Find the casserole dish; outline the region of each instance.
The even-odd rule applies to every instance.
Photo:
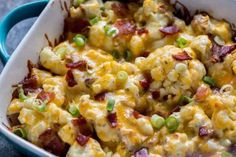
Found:
[[[45,33],[50,40],[58,39],[63,29],[63,21],[67,14],[67,8],[64,8],[70,6],[69,1],[50,1],[47,7],[29,32],[26,37],[19,46],[16,50],[7,64],[1,76],[0,81],[0,85],[1,89],[5,89],[1,93],[0,97],[2,110],[1,111],[1,119],[2,123],[8,125],[6,114],[7,107],[10,101],[11,97],[11,85],[19,82],[19,78],[23,78],[27,72],[25,64],[27,61],[29,59],[35,63],[38,59],[38,52],[49,43],[45,37]],[[206,2],[202,1],[195,2],[193,1],[183,1],[183,3],[191,8],[192,6],[192,10],[202,9],[214,15],[218,18],[224,18],[234,22],[231,15],[233,15],[233,9],[235,5],[234,1],[225,2],[221,1],[214,1],[218,6],[221,4],[226,6],[227,9],[223,10],[221,15],[217,14],[218,13],[213,11],[218,7],[211,4],[211,3],[207,4]],[[40,156],[48,156],[51,155],[42,150],[37,148],[31,144],[20,139],[11,133],[6,129],[4,125],[1,125],[1,133],[12,141],[16,143],[20,146],[26,149],[30,152]],[[5,63],[10,57],[6,56],[4,45],[1,44],[2,58]],[[46,1],[38,3],[44,3],[45,5]],[[4,21],[0,24],[4,25]],[[16,68],[18,67],[22,67],[22,69]],[[47,22],[45,25],[45,20]]]

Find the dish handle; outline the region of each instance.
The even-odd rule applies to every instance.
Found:
[[[6,44],[6,40],[8,32],[12,29],[11,28],[19,22],[26,19],[39,16],[40,14],[46,6],[48,4],[49,0],[39,0],[41,1],[30,2],[32,3],[27,3],[16,8],[9,12],[0,22],[0,58],[3,64],[5,65],[10,57],[11,56],[7,53]]]

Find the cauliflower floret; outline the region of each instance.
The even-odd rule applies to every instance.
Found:
[[[24,108],[20,111],[20,114],[18,118],[21,124],[26,124],[31,125],[31,126],[36,124],[39,121],[43,119],[43,116],[39,113],[36,111],[30,109]]]
[[[73,126],[72,123],[68,123],[61,128],[60,129],[58,132],[59,137],[63,140],[61,141],[63,141],[71,145],[73,145],[73,144],[75,141],[75,131]]]

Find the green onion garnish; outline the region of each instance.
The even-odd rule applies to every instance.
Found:
[[[114,50],[112,53],[112,55],[115,59],[119,59],[120,57],[120,55],[118,51]]]
[[[92,25],[93,25],[97,24],[100,20],[100,18],[96,16],[97,17],[95,17],[91,19],[90,19],[89,23]]]
[[[79,5],[85,2],[87,0],[76,0],[77,4],[78,5]]]
[[[131,61],[133,56],[131,51],[127,50],[126,50],[124,54],[124,57],[126,61]]]
[[[179,124],[178,120],[174,117],[172,116],[171,116],[167,118],[165,122],[165,124],[169,132],[173,132],[178,128]]]
[[[157,129],[161,129],[165,124],[165,119],[162,117],[156,114],[155,114],[153,115],[152,115],[151,119],[151,123],[153,127]]]
[[[115,104],[115,100],[113,99],[109,99],[107,105],[107,111],[111,112],[111,110],[112,112]]]
[[[39,99],[35,99],[33,103],[33,108],[38,111],[40,112],[44,112],[46,108],[46,104],[48,103],[48,100],[45,100],[43,103],[43,101]]]
[[[216,82],[215,81],[212,77],[206,76],[204,76],[203,79],[204,82],[209,85],[214,87],[215,85],[216,87]]]
[[[190,97],[183,95],[181,95],[179,101],[179,105],[185,105],[190,103],[191,101],[192,103],[192,99]]]
[[[79,109],[74,105],[70,105],[68,110],[70,114],[74,117],[78,117],[79,113]]]
[[[105,27],[104,25],[104,30],[107,36],[112,37],[116,36],[118,33],[119,32],[117,28],[107,25]]]
[[[181,37],[179,38],[178,38],[176,42],[177,42],[177,46],[181,48],[185,48],[187,44],[187,40]]]
[[[233,157],[233,155],[227,152],[222,152],[221,155],[221,157]]]
[[[27,97],[24,93],[23,87],[22,89],[21,86],[18,90],[20,91],[18,91],[19,93],[19,100],[22,102],[27,99]]]
[[[79,47],[83,47],[85,45],[86,39],[83,35],[79,34],[78,34],[73,38],[73,42]]]
[[[126,71],[119,71],[117,74],[117,80],[120,82],[126,82],[128,78],[128,75]]]
[[[22,138],[25,139],[27,138],[27,134],[25,130],[22,128],[14,128],[13,131],[13,133]]]

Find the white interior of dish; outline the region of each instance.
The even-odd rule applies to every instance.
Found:
[[[27,73],[27,60],[32,60],[35,64],[38,60],[39,53],[44,46],[48,45],[48,42],[45,37],[46,33],[50,41],[54,41],[54,39],[58,39],[61,34],[63,30],[64,22],[64,18],[68,15],[64,4],[65,2],[69,8],[70,4],[70,0],[51,0],[47,7],[32,27],[15,51],[3,71],[0,77],[0,131],[12,141],[19,145],[22,145],[30,151],[28,152],[33,152],[42,156],[50,156],[50,154],[25,141],[10,133],[5,127],[2,123],[8,125],[6,114],[7,108],[10,102],[13,89],[11,87],[12,85],[17,83],[25,77]],[[234,18],[235,11],[236,5],[236,0],[179,0],[190,9],[193,14],[196,10],[205,11],[209,13],[218,19],[225,19],[231,22],[236,24],[236,18]],[[65,9],[60,9],[63,7]]]

